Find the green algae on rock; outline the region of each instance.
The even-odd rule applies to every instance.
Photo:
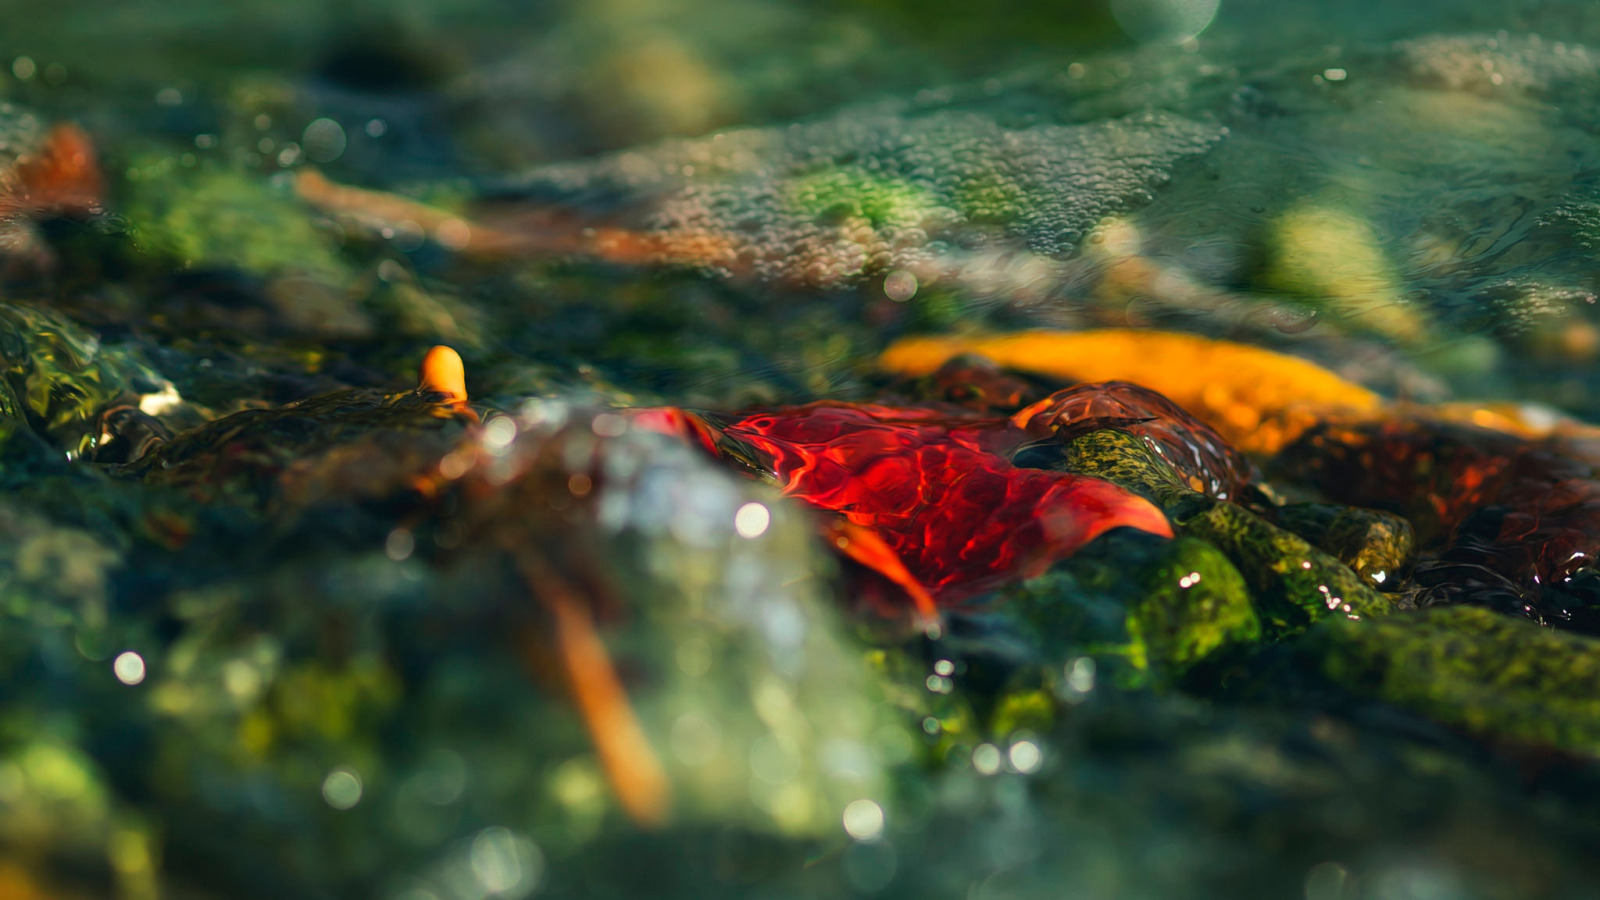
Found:
[[[1395,586],[1415,553],[1415,537],[1410,521],[1398,515],[1377,510],[1333,504],[1308,502],[1281,505],[1264,510],[1273,523],[1308,540],[1317,548],[1333,555],[1373,587],[1382,590]]]
[[[1268,631],[1280,636],[1298,632],[1322,618],[1363,618],[1385,614],[1392,608],[1393,601],[1379,593],[1337,559],[1321,551],[1302,538],[1273,525],[1251,511],[1230,504],[1216,503],[1209,509],[1180,524],[1188,532],[1213,542],[1234,561],[1253,589],[1260,615]]]
[[[1476,607],[1454,606],[1398,613],[1386,619],[1369,621],[1330,620],[1309,631],[1295,647],[1295,653],[1329,681],[1353,693],[1385,701],[1491,740],[1550,748],[1587,756],[1600,756],[1600,643],[1587,637],[1554,631]]]
[[[1261,628],[1243,577],[1225,555],[1214,546],[1199,539],[1183,536],[1175,540],[1166,555],[1139,579],[1145,589],[1129,610],[1129,632],[1134,643],[1143,645],[1147,665],[1179,674],[1224,646],[1233,643],[1248,644],[1260,638]]]
[[[1210,541],[1234,563],[1252,589],[1260,618],[1269,633],[1279,636],[1299,631],[1327,615],[1363,617],[1385,613],[1392,605],[1340,561],[1258,515],[1231,502],[1211,498],[1188,487],[1168,465],[1154,456],[1144,442],[1129,433],[1113,429],[1102,429],[1068,439],[1060,446],[1062,468],[1102,477],[1152,499],[1173,519],[1180,532]]]
[[[154,370],[138,347],[126,344],[102,344],[99,336],[59,313],[36,306],[0,302],[0,411],[15,427],[31,431],[71,459],[93,454],[102,441],[114,436],[106,433],[104,416],[120,402],[147,416],[175,411],[182,403],[170,382]]]
[[[633,210],[642,233],[705,237],[716,250],[710,258],[679,260],[725,271],[752,271],[759,276],[829,286],[897,268],[959,268],[975,249],[1025,249],[1044,254],[1065,254],[1103,217],[1134,202],[1175,162],[1206,151],[1224,132],[1217,126],[1162,113],[1146,113],[1093,125],[1040,125],[1014,129],[978,112],[891,106],[864,108],[819,121],[785,128],[735,130],[691,140],[676,140],[596,161],[543,167],[512,183],[510,191],[545,202],[614,204],[619,196]]]
[[[869,655],[884,685],[888,701],[923,723],[928,761],[948,766],[960,764],[983,745],[1003,744],[1046,732],[1088,695],[1096,679],[1122,692],[1169,691],[1197,664],[1227,651],[1249,647],[1260,638],[1260,627],[1242,579],[1222,554],[1201,540],[1184,537],[1171,541],[1126,529],[1109,533],[1043,574],[1007,586],[972,608],[948,613],[939,641],[889,642]]]
[[[120,207],[138,244],[152,252],[171,254],[183,267],[230,266],[259,275],[271,275],[289,271],[313,272],[327,278],[343,275],[344,266],[337,257],[338,238],[317,229],[287,185],[275,186],[266,175],[209,161],[185,167],[172,155],[153,154],[133,161]]]
[[[1230,644],[1248,646],[1261,638],[1261,627],[1246,584],[1232,563],[1215,547],[1198,538],[1182,536],[1171,542],[1110,535],[1042,575],[1000,593],[1009,607],[1038,634],[1043,656],[1058,665],[1084,653],[1103,661],[1132,667],[1120,676],[1128,684],[1170,685],[1193,665]],[[1107,667],[1108,675],[1117,675],[1115,667]]]
[[[210,159],[185,166],[177,155],[153,153],[135,159],[124,187],[121,209],[134,245],[147,256],[168,257],[179,271],[232,270],[261,281],[260,298],[275,314],[274,328],[288,328],[332,340],[369,336],[374,325],[361,305],[355,269],[340,256],[341,235],[321,226],[282,179],[276,182],[265,174]]]

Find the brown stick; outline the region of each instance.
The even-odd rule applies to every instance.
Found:
[[[601,765],[624,810],[641,826],[658,826],[666,821],[670,805],[670,786],[667,777],[636,716],[597,630],[591,613],[571,586],[535,553],[518,553],[519,566],[530,588],[551,613],[555,623],[555,643],[561,667],[569,683],[571,695],[596,748]]]

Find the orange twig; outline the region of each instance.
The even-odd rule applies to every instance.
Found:
[[[300,172],[295,179],[295,191],[302,200],[331,215],[349,218],[375,230],[407,224],[419,228],[446,248],[476,256],[504,256],[532,249],[524,237],[489,228],[442,209],[393,194],[334,183],[317,171],[308,169]]]
[[[531,589],[550,611],[555,621],[555,642],[561,667],[570,684],[571,694],[599,755],[601,766],[625,810],[639,825],[654,826],[665,822],[670,803],[669,781],[633,710],[588,609],[571,586],[536,554],[518,554],[522,572]]]

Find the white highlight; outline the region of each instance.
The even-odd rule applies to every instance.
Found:
[[[769,529],[771,519],[770,512],[766,506],[758,502],[747,502],[737,510],[734,520],[734,526],[737,533],[743,538],[752,539],[759,537]]]
[[[867,842],[876,840],[882,836],[885,825],[885,817],[882,808],[874,801],[867,799],[858,799],[847,805],[843,813],[842,822],[844,829],[856,841]]]
[[[116,677],[123,683],[129,685],[138,685],[145,679],[147,672],[145,662],[138,653],[131,651],[126,651],[116,657],[113,664],[113,671]]]

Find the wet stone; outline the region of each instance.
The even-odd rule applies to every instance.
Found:
[[[1124,432],[1108,429],[1074,437],[1063,446],[1060,465],[1070,470],[1102,477],[1140,493],[1157,502],[1178,525],[1180,532],[1210,541],[1236,565],[1253,592],[1260,617],[1270,633],[1295,633],[1321,617],[1364,617],[1386,613],[1391,604],[1343,563],[1296,535],[1274,525],[1242,506],[1208,497],[1187,487],[1170,468],[1152,455],[1139,440]]]
[[[622,207],[643,231],[704,239],[721,248],[702,262],[716,269],[825,286],[850,282],[872,272],[960,269],[976,252],[1010,246],[1049,255],[1071,251],[1060,235],[1087,233],[1099,219],[1141,197],[1151,181],[1181,159],[1202,153],[1223,134],[1217,126],[1163,113],[1142,113],[1098,124],[1008,127],[983,113],[892,104],[844,112],[832,118],[783,128],[732,130],[704,138],[671,141],[592,162],[544,167],[506,186],[507,192],[549,203]]]
[[[1399,582],[1415,552],[1415,539],[1409,521],[1397,515],[1374,510],[1320,503],[1297,503],[1273,507],[1266,511],[1275,524],[1305,538],[1318,548],[1333,555],[1378,590],[1393,589]]]
[[[1294,651],[1325,678],[1347,691],[1385,701],[1480,736],[1592,757],[1600,752],[1600,656],[1593,638],[1560,633],[1479,608],[1455,607],[1397,613],[1387,619],[1368,621],[1332,620],[1308,632]]]

